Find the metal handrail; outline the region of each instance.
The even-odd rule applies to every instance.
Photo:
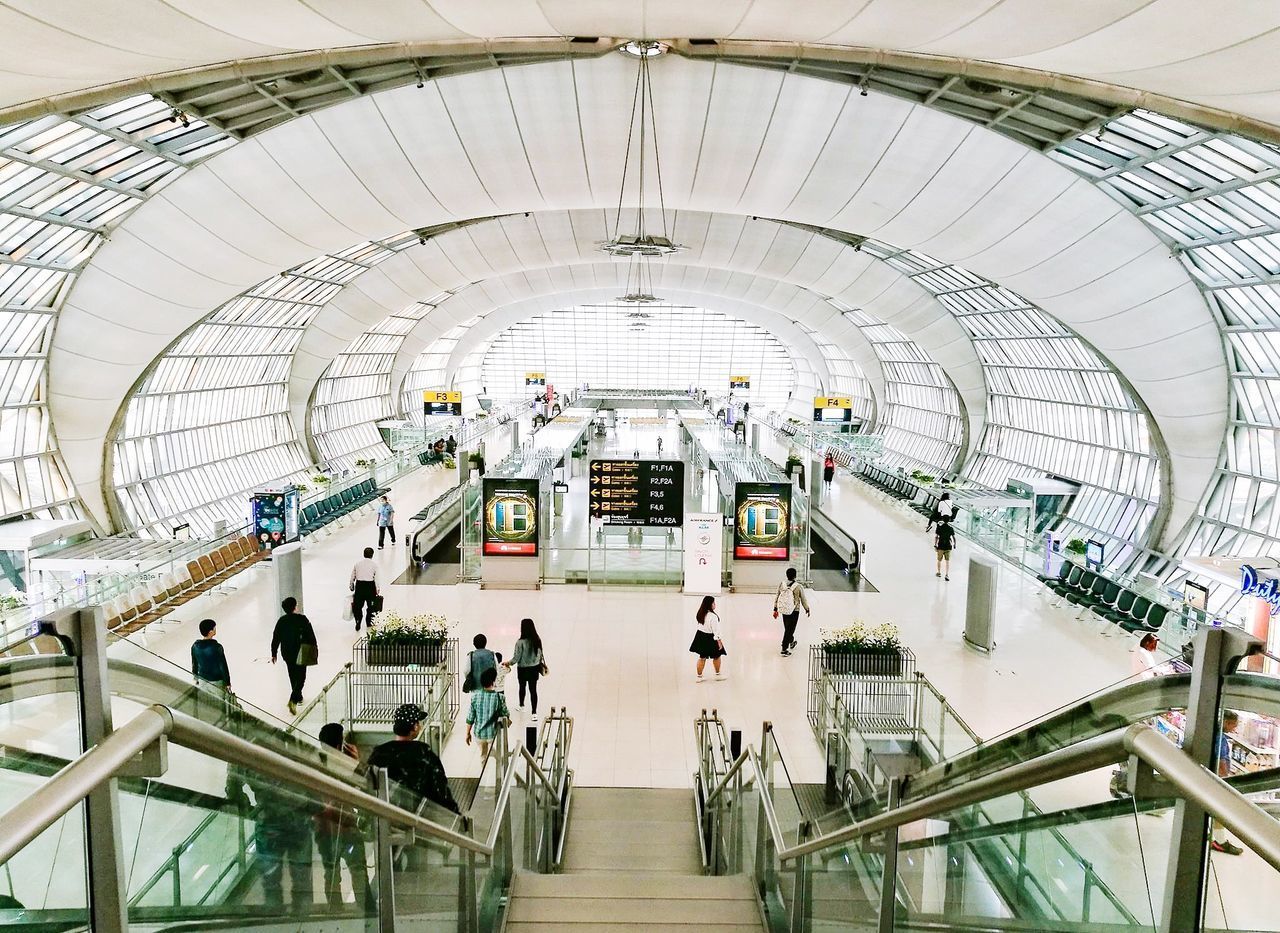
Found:
[[[7,861],[101,785],[118,776],[140,753],[165,737],[189,749],[245,767],[322,794],[385,820],[397,827],[410,830],[479,855],[494,855],[494,845],[481,843],[400,808],[334,778],[158,704],[144,710],[89,751],[66,766],[40,788],[0,817],[0,863]]]
[[[1191,761],[1172,743],[1149,726],[1141,723],[1050,753],[931,796],[876,815],[811,840],[788,847],[767,794],[760,795],[779,861],[789,861],[870,835],[949,812],[971,804],[1111,765],[1133,754],[1161,773],[1178,791],[1193,800],[1273,866],[1280,871],[1280,823],[1213,774]],[[762,773],[758,757],[753,750],[752,759],[758,775]]]
[[[719,783],[706,798],[704,802],[704,806],[709,805],[721,794],[728,785],[731,779],[741,768],[747,760],[749,750],[744,750],[733,762]]]

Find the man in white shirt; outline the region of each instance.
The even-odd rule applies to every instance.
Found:
[[[372,627],[375,613],[375,601],[379,595],[377,580],[377,568],[373,559],[374,551],[373,547],[366,547],[363,552],[363,558],[356,561],[352,570],[349,587],[352,593],[352,612],[355,622],[355,630],[360,631],[363,611],[365,625]]]

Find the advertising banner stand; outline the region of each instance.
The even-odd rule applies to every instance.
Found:
[[[707,513],[691,513],[685,518],[684,537],[684,582],[683,591],[688,594],[707,595],[718,595],[722,589],[724,520],[721,512]]]
[[[278,546],[297,541],[299,537],[300,495],[296,487],[291,484],[284,484],[277,486],[260,487],[251,494],[250,511],[254,537],[260,550],[270,551]]]
[[[752,592],[772,592],[781,580],[791,557],[790,548],[793,487],[790,482],[740,482],[735,485],[735,503],[733,517],[733,557],[732,578],[735,591]]]

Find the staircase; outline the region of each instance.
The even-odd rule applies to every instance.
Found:
[[[703,875],[690,790],[619,788],[575,788],[562,874],[544,875],[520,872],[514,878],[505,927],[506,933],[606,933],[697,930],[712,933],[759,933],[764,929],[750,881],[746,876],[711,877]]]

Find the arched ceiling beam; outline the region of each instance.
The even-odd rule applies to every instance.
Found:
[[[819,299],[805,323],[830,339],[848,333],[852,324],[820,299],[831,297],[851,307],[860,308],[907,334],[941,365],[959,391],[968,416],[969,435],[976,444],[985,426],[986,388],[974,345],[946,308],[911,279],[867,253],[858,253],[839,240],[762,219],[680,210],[670,218],[687,248],[674,258],[652,264],[657,275],[667,266],[711,270],[737,294],[766,295],[765,304],[774,304],[779,283],[797,287]],[[409,249],[354,279],[318,313],[299,345],[290,379],[290,408],[300,437],[304,431],[306,409],[316,384],[331,360],[362,334],[410,304],[446,292],[459,291],[511,273],[526,272],[545,275],[559,266],[594,265],[619,282],[613,297],[625,291],[625,265],[606,261],[594,244],[607,237],[607,213],[595,210],[510,215],[463,231],[449,231]],[[405,342],[414,357],[426,343],[415,331]],[[691,281],[694,273],[685,270],[682,281]],[[797,302],[794,292],[788,291],[786,302]]]
[[[350,4],[323,12],[300,5],[268,12],[246,0],[180,12],[158,0],[137,0],[130,17],[101,19],[102,8],[84,0],[45,5],[34,11],[0,10],[6,67],[0,86],[0,124],[58,112],[75,112],[141,93],[167,96],[194,109],[235,105],[236,116],[224,120],[234,131],[236,117],[264,105],[280,119],[356,94],[500,64],[598,55],[636,36],[664,37],[682,55],[777,67],[826,77],[854,66],[898,73],[963,77],[974,113],[999,112],[1003,86],[1024,87],[1062,99],[1059,107],[1030,101],[1045,124],[1088,108],[1092,100],[1116,108],[1145,108],[1210,127],[1278,141],[1280,92],[1259,77],[1280,52],[1273,21],[1252,8],[1222,9],[1190,31],[1180,0],[1125,0],[1091,10],[1033,2],[1001,3],[979,13],[949,0],[928,0],[895,10],[888,4],[867,4],[852,13],[839,4],[795,6],[790,0],[756,1],[746,13],[736,4],[707,5],[695,11],[679,0],[648,0],[640,17],[627,7],[608,11],[573,0],[527,0],[477,12],[475,4],[440,15],[436,10],[453,5]],[[184,37],[180,47],[171,42],[175,29]]]
[[[653,69],[668,207],[772,217],[868,235],[955,262],[1020,293],[1081,334],[1122,371],[1146,401],[1169,446],[1175,511],[1193,509],[1216,465],[1227,412],[1225,365],[1216,324],[1196,287],[1151,231],[1106,195],[1043,156],[1000,136],[937,112],[880,95],[863,96],[832,82],[728,65],[714,67],[669,56]],[[266,277],[321,253],[433,223],[528,210],[603,207],[616,203],[635,64],[619,55],[587,62],[527,66],[513,82],[498,70],[466,75],[359,99],[302,117],[214,157],[156,195],[119,227],[86,268],[60,315],[50,359],[50,403],[65,460],[86,503],[101,505],[102,443],[121,402],[146,367],[177,335],[223,302]]]

